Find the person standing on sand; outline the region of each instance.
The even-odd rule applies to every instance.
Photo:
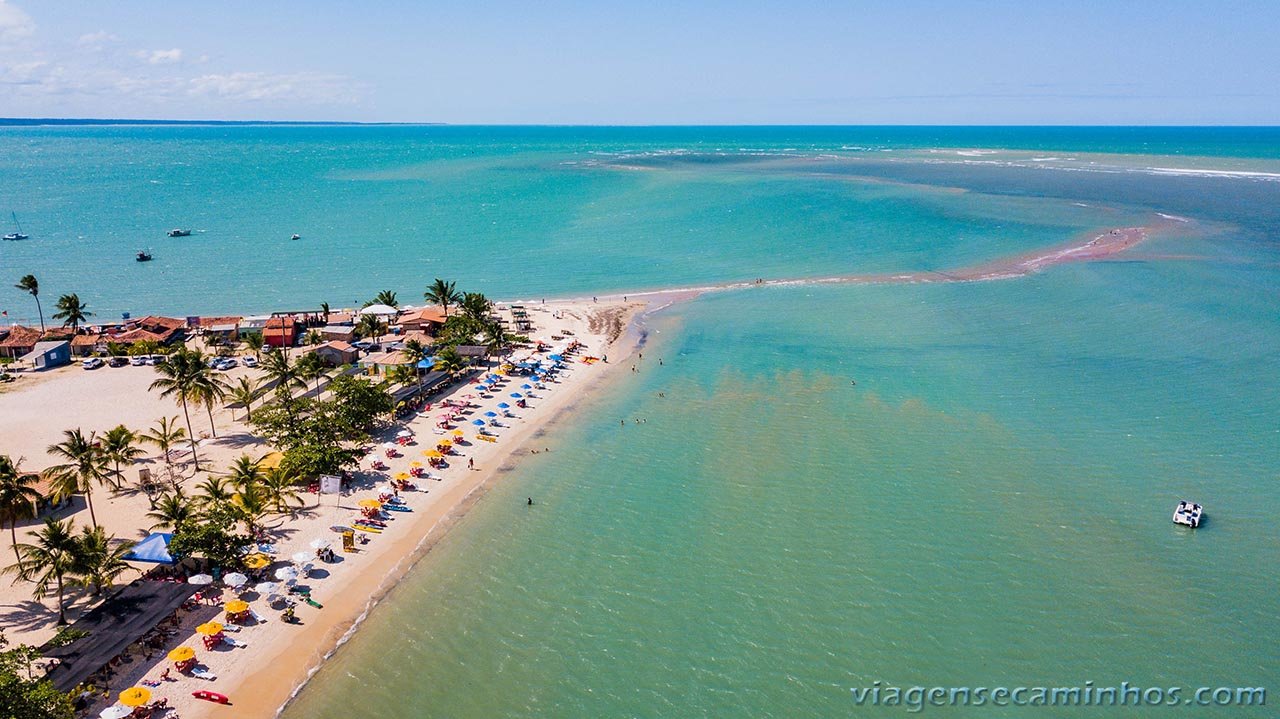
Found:
[[[470,470],[474,469],[474,459],[469,457],[468,462],[468,469]]]
[[[527,506],[531,506],[534,504],[530,496],[528,499],[527,497]]]

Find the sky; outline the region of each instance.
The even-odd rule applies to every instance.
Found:
[[[563,124],[1280,124],[1280,1],[1020,0],[755,1],[509,2],[222,0],[0,0],[0,117],[35,117]]]

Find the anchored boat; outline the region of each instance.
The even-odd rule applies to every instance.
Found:
[[[175,228],[167,232],[168,237],[174,238],[179,237],[186,237],[192,234],[192,230],[187,230]]]
[[[1179,503],[1173,515],[1173,522],[1194,528],[1197,528],[1201,523],[1203,515],[1203,508],[1200,504],[1182,500]]]
[[[29,239],[29,235],[23,233],[21,226],[16,217],[16,212],[11,212],[11,217],[16,228],[15,232],[4,235],[2,239],[6,241],[17,241]]]

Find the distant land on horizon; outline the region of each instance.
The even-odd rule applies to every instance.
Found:
[[[86,125],[90,126],[107,125],[200,125],[227,126],[276,125],[325,126],[390,125],[443,125],[447,123],[429,122],[366,122],[344,121],[280,121],[258,120],[187,120],[139,119],[70,118],[0,118],[0,126],[65,126]]]
[[[45,126],[329,126],[451,126],[538,127],[725,127],[752,128],[770,127],[847,128],[1001,128],[1009,129],[1030,128],[1127,129],[1233,129],[1280,130],[1280,124],[1254,125],[1230,124],[1165,124],[1143,125],[1113,124],[1025,124],[979,123],[975,124],[867,123],[834,124],[830,123],[772,123],[768,124],[680,123],[643,123],[639,125],[558,123],[531,123],[523,124],[468,122],[464,123],[428,122],[293,120],[236,120],[105,118],[12,118],[0,117],[0,127]]]

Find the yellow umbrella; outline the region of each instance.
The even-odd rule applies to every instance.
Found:
[[[453,441],[449,439],[445,439],[440,441],[438,446],[450,447],[453,445]]]
[[[394,478],[398,480],[406,480],[410,478],[410,474],[406,472],[401,472],[396,474]],[[419,462],[414,464],[420,464]]]
[[[263,554],[258,553],[248,555],[244,558],[243,562],[246,567],[250,569],[260,569],[268,566],[271,562],[270,558]]]
[[[378,500],[374,499],[365,499],[359,501],[358,504],[361,508],[365,508],[374,509],[381,508],[382,504]]]
[[[150,690],[143,687],[135,686],[121,692],[119,696],[120,703],[126,706],[135,707],[142,706],[149,702],[151,695]]]
[[[464,432],[463,430],[457,429],[459,430],[455,430],[451,433],[456,437],[460,437],[459,438],[463,437],[465,433]]]
[[[223,624],[214,621],[210,621],[196,627],[196,631],[200,634],[208,636],[212,636],[221,633],[224,629]]]
[[[248,610],[249,606],[248,602],[241,600],[233,600],[224,604],[224,608],[228,613],[237,614]]]
[[[195,658],[195,650],[189,647],[182,646],[170,651],[168,654],[168,658],[175,662],[183,662]]]
[[[440,458],[444,456],[442,452],[437,450],[433,449],[426,452],[426,456],[434,458]]]
[[[410,464],[411,467],[418,468],[422,467],[422,463],[419,461],[412,461]],[[396,477],[399,478],[401,477]]]

